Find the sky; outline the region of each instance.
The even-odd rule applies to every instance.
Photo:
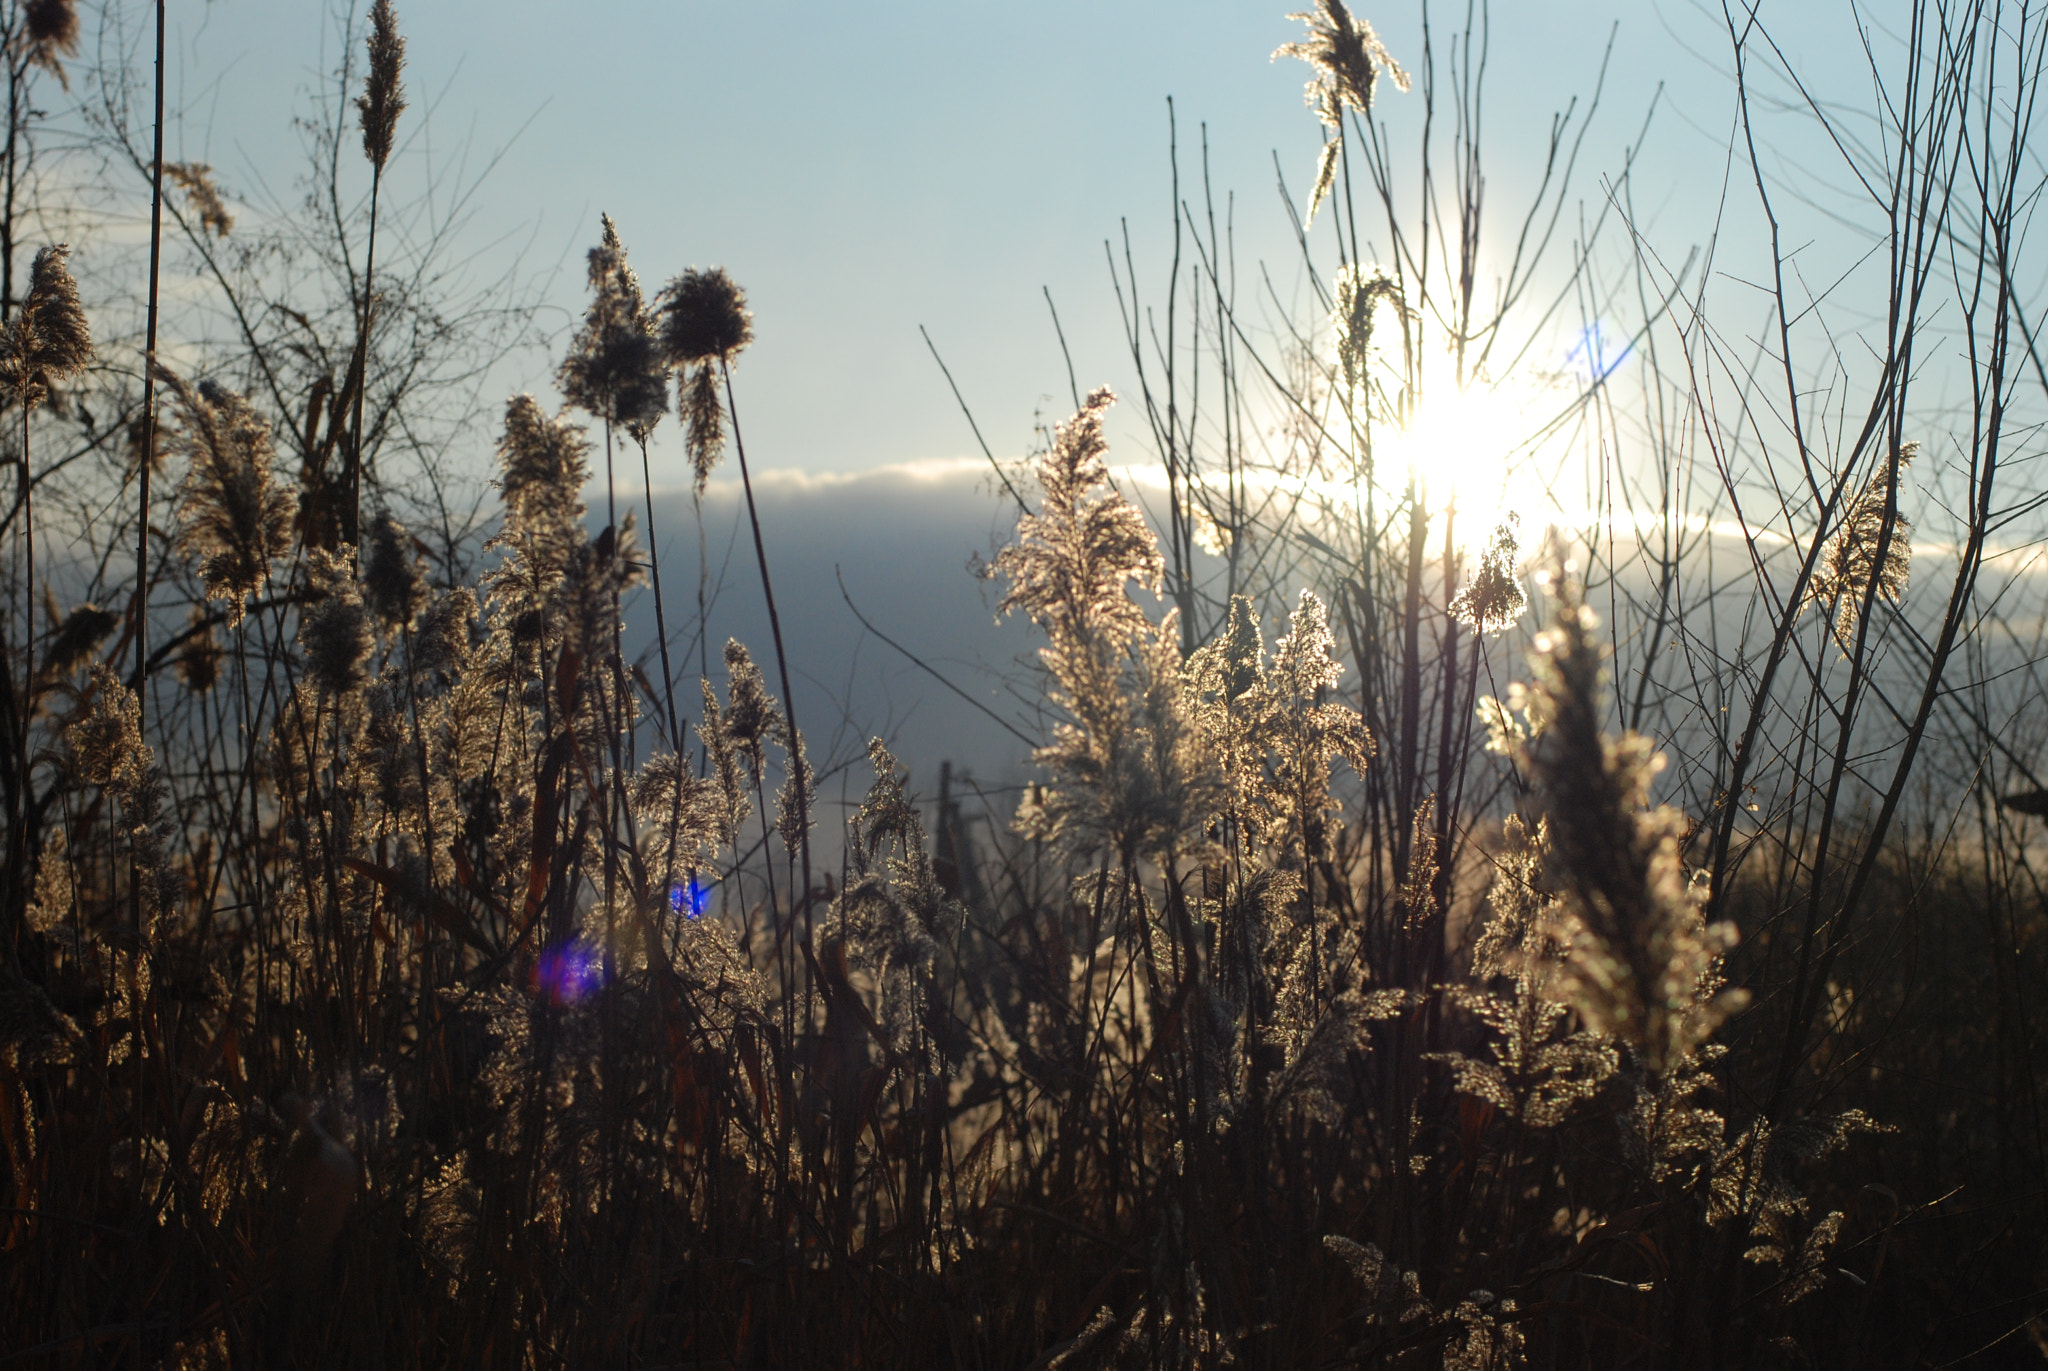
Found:
[[[1303,64],[1270,55],[1302,32],[1285,3],[1208,0],[890,0],[858,6],[737,0],[399,0],[409,96],[390,191],[440,198],[475,180],[459,230],[479,281],[509,270],[540,298],[554,347],[506,357],[490,381],[549,397],[553,364],[584,306],[583,255],[610,213],[650,291],[686,267],[724,265],[749,293],[757,337],[738,370],[737,395],[814,757],[854,775],[868,734],[889,735],[927,794],[945,760],[995,786],[1017,780],[1038,721],[1015,687],[1033,641],[964,570],[1005,538],[1012,513],[991,490],[977,444],[919,330],[929,331],[995,454],[1014,458],[1073,406],[1046,295],[1056,302],[1079,388],[1107,382],[1129,396],[1133,372],[1103,245],[1128,233],[1141,289],[1160,293],[1173,227],[1167,99],[1177,121],[1182,195],[1199,208],[1203,141],[1219,216],[1233,224],[1241,280],[1265,271],[1276,296],[1297,310],[1305,288],[1275,162],[1300,206],[1322,136],[1302,100]],[[1487,194],[1495,243],[1536,185],[1553,112],[1588,100],[1609,64],[1564,221],[1595,214],[1632,146],[1637,228],[1672,263],[1715,231],[1735,113],[1722,15],[1692,0],[1494,0],[1488,57]],[[296,127],[339,60],[348,13],[324,0],[188,0],[173,6],[171,158],[206,162],[240,204],[289,199],[306,160]],[[1828,0],[1761,0],[1788,63],[1823,96],[1861,97],[1852,11]],[[729,468],[704,504],[706,561],[717,578],[708,659],[730,633],[767,652],[768,640]],[[674,422],[656,440],[652,466],[671,600],[694,589],[698,547]],[[1831,171],[1789,121],[1767,159],[1796,196],[1824,194]],[[1423,65],[1418,4],[1364,8],[1398,61]],[[1377,111],[1398,143],[1417,139],[1422,97],[1383,85]],[[1149,454],[1136,405],[1111,412],[1113,460],[1142,463]],[[1439,44],[1466,6],[1433,5]],[[496,432],[466,434],[484,471]],[[903,653],[862,628],[840,591],[860,609]],[[1740,280],[1742,253],[1723,246],[1723,271]],[[650,606],[629,610],[644,643]]]
[[[1177,115],[1184,198],[1199,196],[1202,137],[1221,213],[1234,216],[1242,272],[1266,262],[1279,293],[1301,289],[1291,231],[1276,185],[1275,156],[1298,197],[1311,174],[1321,132],[1300,98],[1306,68],[1271,52],[1300,33],[1283,0],[1035,0],[1029,4],[900,0],[858,6],[737,0],[615,0],[570,11],[556,0],[415,0],[399,5],[411,99],[394,185],[446,190],[465,151],[471,170],[495,156],[468,223],[483,267],[511,261],[546,293],[546,320],[562,338],[583,301],[581,257],[609,212],[650,288],[687,266],[725,265],[748,291],[757,324],[739,395],[755,464],[837,472],[975,454],[977,447],[919,330],[928,329],[994,449],[1013,454],[1072,406],[1045,292],[1055,301],[1081,386],[1130,378],[1104,246],[1128,228],[1142,286],[1161,286],[1172,232],[1167,99]],[[1573,200],[1591,207],[1656,106],[1638,176],[1638,212],[1680,257],[1712,210],[1732,115],[1720,15],[1683,0],[1495,0],[1489,65],[1488,200],[1506,208],[1527,194],[1551,112],[1592,93],[1611,37],[1613,54]],[[213,0],[174,8],[174,157],[211,163],[227,189],[287,191],[302,161],[288,114],[302,111],[341,52],[336,9],[326,0]],[[1811,2],[1767,4],[1792,53],[1840,54]],[[1365,9],[1398,59],[1420,66],[1420,7],[1406,3]],[[1413,136],[1421,98],[1383,86],[1379,112],[1400,138]],[[657,447],[657,484],[675,480],[681,459],[672,443]],[[518,384],[545,386],[547,359],[521,359]],[[1465,7],[1434,5],[1439,44]]]

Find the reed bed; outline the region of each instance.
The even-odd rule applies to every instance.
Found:
[[[1295,44],[1325,141],[1296,221],[1315,306],[1290,334],[1254,329],[1210,194],[1176,202],[1164,299],[1142,298],[1137,254],[1112,257],[1136,381],[1129,397],[1168,489],[1153,518],[1113,478],[1107,387],[1083,394],[1030,461],[998,468],[1019,517],[986,574],[1043,645],[1018,676],[1049,718],[1021,802],[921,791],[879,738],[844,830],[824,817],[776,607],[775,544],[756,507],[740,412],[754,316],[726,271],[694,268],[644,291],[610,218],[589,258],[589,306],[555,373],[562,408],[520,394],[498,413],[493,505],[469,518],[405,448],[428,299],[385,174],[405,128],[399,15],[377,0],[357,112],[370,189],[331,247],[345,284],[297,342],[267,333],[259,280],[224,257],[234,222],[206,168],[137,159],[174,231],[246,323],[206,369],[158,355],[154,256],[147,342],[99,342],[61,246],[38,254],[0,340],[10,479],[0,777],[9,831],[0,933],[0,1366],[271,1367],[1694,1367],[2030,1364],[2048,1353],[2048,1154],[2042,1132],[2044,926],[2030,713],[2040,656],[2008,602],[2028,585],[1997,540],[2036,505],[2007,453],[2033,440],[2021,259],[2040,38],[2012,6],[1912,7],[1891,140],[1861,150],[1892,223],[1875,365],[1821,335],[1781,269],[1760,362],[1719,328],[1712,271],[1677,274],[1632,239],[1620,261],[1642,308],[1638,406],[1598,367],[1567,406],[1603,475],[1593,515],[1457,532],[1457,513],[1387,454],[1427,398],[1511,374],[1515,320],[1569,199],[1585,111],[1561,121],[1500,290],[1481,282],[1480,11],[1408,69],[1341,0],[1318,0]],[[702,565],[662,566],[648,451],[673,413],[699,489],[729,455],[741,478],[770,641],[708,645]],[[15,84],[62,75],[78,44],[69,0],[0,6]],[[1976,402],[1934,415],[1914,398],[1916,347],[1964,341]],[[1729,25],[1743,130],[1767,44],[1739,15]],[[1438,130],[1414,168],[1383,122],[1401,97]],[[7,231],[16,235],[14,147],[38,134],[23,96],[11,107]],[[1583,229],[1561,280],[1596,289],[1598,231]],[[653,603],[654,645],[629,657],[623,621],[638,596]],[[1911,534],[1945,517],[1955,536],[1915,562]],[[52,520],[93,555],[49,566]],[[1954,484],[1915,486],[1923,440]],[[317,146],[341,166],[344,115]]]

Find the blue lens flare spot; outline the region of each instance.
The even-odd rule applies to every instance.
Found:
[[[536,965],[534,974],[537,991],[555,1005],[575,1004],[601,988],[604,980],[603,961],[597,950],[583,943],[573,941],[543,951]]]
[[[1585,370],[1593,381],[1598,382],[1610,375],[1631,355],[1633,348],[1629,339],[1603,322],[1596,321],[1581,330],[1567,358],[1568,363]]]
[[[701,884],[694,879],[686,883],[676,885],[671,888],[669,899],[673,912],[687,919],[696,920],[702,916],[707,906],[710,893],[709,887]]]

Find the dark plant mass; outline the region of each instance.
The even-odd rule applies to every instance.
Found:
[[[989,601],[1036,649],[968,692],[955,659],[915,662],[1024,744],[1007,779],[903,766],[956,740],[874,735],[782,611],[853,595],[805,580],[759,483],[747,296],[725,268],[684,270],[647,300],[609,215],[539,394],[476,393],[541,330],[537,297],[466,290],[422,111],[400,141],[405,50],[392,0],[359,11],[308,136],[305,205],[241,201],[202,163],[163,160],[162,66],[129,68],[136,4],[0,3],[11,87],[0,223],[0,817],[0,1368],[564,1368],[1901,1368],[2038,1364],[2048,1353],[2048,912],[2039,873],[2048,790],[2039,576],[2048,380],[2033,352],[2041,279],[2025,233],[2045,180],[2030,125],[2048,51],[2024,6],[1907,4],[1855,32],[1873,103],[1804,98],[1760,10],[1727,29],[1733,161],[1710,246],[1688,258],[1635,211],[1636,162],[1588,173],[1597,91],[1527,149],[1486,146],[1486,7],[1403,58],[1342,0],[1293,16],[1322,149],[1306,199],[1281,184],[1293,303],[1239,253],[1236,204],[1177,178],[1170,275],[1154,285],[1135,249],[1110,260],[1128,367],[993,473],[1004,516]],[[714,632],[713,605],[757,579],[767,643]],[[735,584],[701,516],[728,446]],[[654,452],[690,481],[658,528]],[[1852,267],[1816,286],[1809,230]]]

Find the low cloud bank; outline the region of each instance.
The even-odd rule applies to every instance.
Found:
[[[756,502],[796,694],[796,708],[828,805],[859,802],[873,777],[864,754],[869,737],[881,736],[910,771],[914,790],[935,797],[942,764],[950,764],[956,784],[997,790],[1018,785],[1029,770],[1029,748],[996,718],[1030,738],[1042,735],[1031,684],[1037,636],[1028,623],[994,616],[1001,590],[971,574],[970,558],[986,558],[1014,531],[1015,506],[985,464],[933,463],[849,473],[762,472],[755,481]],[[695,714],[696,682],[708,663],[712,681],[723,684],[722,650],[729,637],[745,642],[777,690],[773,646],[742,489],[733,481],[714,481],[701,502],[702,532],[689,490],[655,490],[653,520],[679,695]],[[642,590],[627,607],[628,651],[658,679],[654,595]],[[708,634],[697,634],[700,569],[706,587]],[[645,521],[644,497],[634,491],[631,504]]]

